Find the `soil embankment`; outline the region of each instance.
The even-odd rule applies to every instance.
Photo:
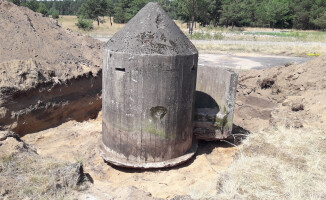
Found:
[[[323,124],[326,120],[326,67],[326,57],[323,56],[302,64],[296,65],[288,65],[261,70],[252,70],[241,73],[239,77],[239,82],[237,92],[237,97],[234,123],[244,128],[253,132],[261,130],[270,126],[284,126],[288,128],[305,128],[317,130],[326,130]]]
[[[43,16],[24,7],[19,7],[13,4],[0,0],[0,7],[0,126],[0,130],[10,129],[21,135],[52,127],[66,121],[73,119],[80,121],[91,118],[95,118],[98,112],[101,108],[102,47],[104,43],[62,28],[58,25],[57,21]]]

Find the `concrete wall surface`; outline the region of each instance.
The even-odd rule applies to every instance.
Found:
[[[198,66],[195,99],[195,111],[194,134],[196,135],[197,139],[212,140],[224,139],[231,135],[233,122],[234,109],[235,103],[236,89],[238,81],[238,74],[229,69],[209,66]]]

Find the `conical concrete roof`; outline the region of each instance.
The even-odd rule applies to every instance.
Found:
[[[156,3],[148,3],[145,7],[140,10],[129,22],[108,41],[106,48],[112,51],[136,54],[151,54],[174,55],[192,55],[198,53],[197,49],[177,26],[169,17],[165,11]]]

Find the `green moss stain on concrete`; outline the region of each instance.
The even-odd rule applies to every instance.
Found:
[[[220,118],[216,117],[214,124],[215,127],[223,129],[222,128],[228,123],[227,116],[226,114],[223,118]]]
[[[151,123],[150,123],[146,125],[144,129],[145,132],[152,134],[157,135],[161,137],[164,137],[165,139],[166,134],[165,136],[165,131],[163,129],[155,127],[155,125]]]
[[[224,115],[225,114],[227,114],[227,110],[225,106],[223,106]]]
[[[174,137],[172,136],[168,136],[165,131],[165,130],[160,127],[158,127],[153,123],[151,122],[147,124],[144,127],[143,132],[149,133],[155,135],[156,135],[162,138],[169,139],[174,139]]]

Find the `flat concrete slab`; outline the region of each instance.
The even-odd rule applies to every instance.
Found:
[[[252,69],[261,69],[273,67],[277,66],[281,66],[287,63],[302,63],[306,62],[312,58],[299,57],[281,56],[269,55],[271,56],[261,55],[244,55],[218,54],[203,54],[199,53],[199,61],[198,66],[206,66],[221,67],[235,69],[249,70]]]

